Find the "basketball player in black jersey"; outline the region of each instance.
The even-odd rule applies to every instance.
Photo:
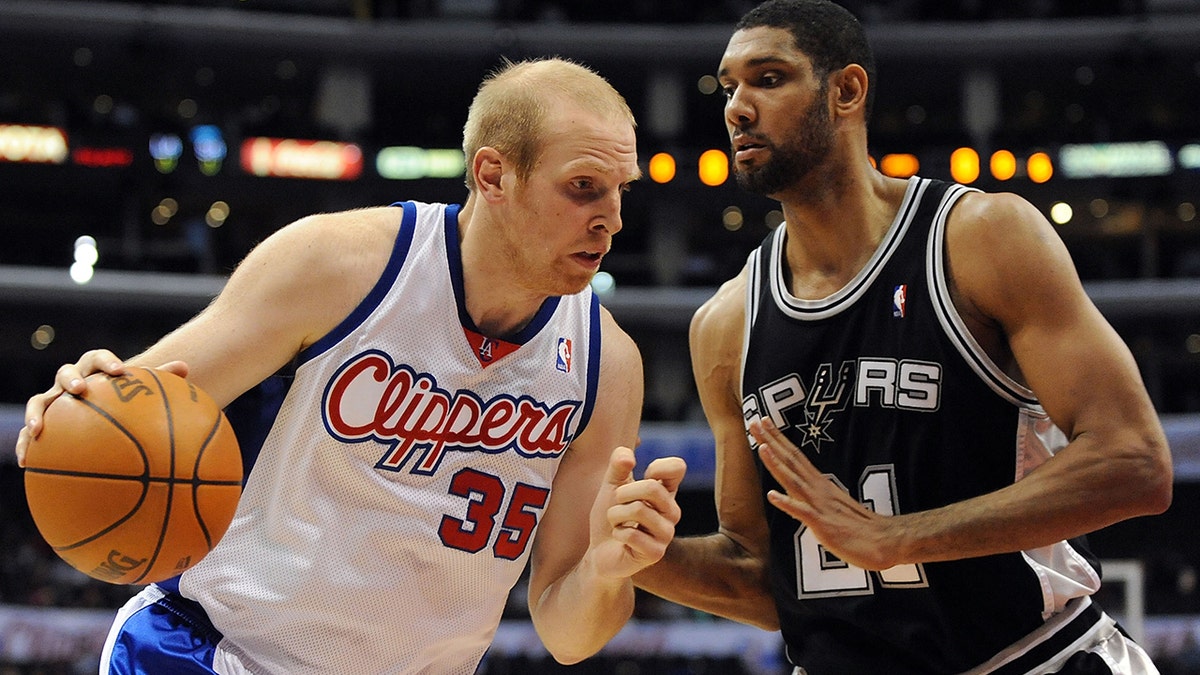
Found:
[[[745,268],[696,313],[690,331],[694,375],[716,440],[718,533],[673,541],[664,559],[635,577],[639,586],[673,601],[783,633],[790,662],[807,675],[954,673],[1156,673],[1146,654],[1090,598],[1100,585],[1100,565],[1085,545],[1084,534],[1130,517],[1161,513],[1172,501],[1172,468],[1167,442],[1130,352],[1085,294],[1066,249],[1036,207],[1013,194],[988,194],[936,180],[886,178],[869,164],[867,134],[875,65],[863,31],[851,13],[825,0],[769,0],[738,23],[718,68],[738,184],[780,201],[786,222],[752,253]]]

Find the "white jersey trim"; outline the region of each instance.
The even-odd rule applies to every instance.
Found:
[[[954,204],[965,194],[976,190],[959,185],[952,185],[946,192],[938,208],[928,242],[927,254],[928,258],[927,271],[928,283],[935,313],[947,336],[969,365],[990,388],[1013,405],[1042,410],[1033,392],[1009,376],[993,362],[967,328],[952,301],[946,269],[945,250],[945,232],[949,213]]]
[[[780,225],[776,230],[772,244],[770,258],[767,262],[772,295],[776,304],[785,315],[798,320],[817,320],[834,316],[855,303],[873,284],[902,241],[912,222],[921,198],[929,184],[929,180],[914,177],[909,180],[902,203],[881,244],[868,262],[849,283],[831,295],[817,300],[800,299],[792,295],[787,285],[783,267],[785,262],[786,223]]]

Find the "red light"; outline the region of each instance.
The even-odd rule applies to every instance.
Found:
[[[124,148],[111,148],[79,147],[71,151],[72,162],[78,165],[94,168],[122,168],[130,166],[133,161],[133,154],[131,150]]]

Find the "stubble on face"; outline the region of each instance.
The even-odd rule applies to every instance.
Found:
[[[572,295],[587,288],[596,272],[580,266],[576,256],[581,253],[605,254],[614,232],[593,232],[591,223],[595,218],[589,206],[591,192],[575,188],[576,178],[585,177],[591,180],[607,175],[637,178],[636,141],[632,125],[623,119],[606,117],[567,105],[552,121],[541,155],[527,180],[518,180],[513,191],[515,210],[514,222],[498,254],[505,255],[512,261],[512,268],[520,271],[519,282],[530,291],[555,296]],[[614,185],[607,185],[608,190],[619,189]]]
[[[769,196],[788,190],[813,173],[816,168],[822,165],[831,153],[833,145],[833,126],[826,103],[827,84],[823,84],[815,97],[792,130],[777,144],[771,143],[771,155],[766,162],[754,168],[734,163],[735,178],[740,188],[752,193]]]

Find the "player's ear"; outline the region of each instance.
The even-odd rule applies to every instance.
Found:
[[[864,68],[857,64],[850,64],[830,76],[831,91],[834,95],[834,101],[835,111],[840,115],[845,115],[857,110],[861,110],[865,107],[869,83],[867,74]]]
[[[472,163],[472,168],[478,193],[485,199],[489,201],[495,201],[503,197],[504,189],[502,183],[505,165],[505,157],[497,150],[489,146],[483,146],[475,153]]]

